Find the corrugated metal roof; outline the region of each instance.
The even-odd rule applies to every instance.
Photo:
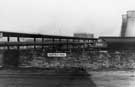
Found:
[[[0,33],[2,33],[4,37],[8,37],[6,36],[13,37],[25,37],[29,38],[27,37],[34,38],[53,38],[66,39],[77,39],[90,40],[97,40],[97,38],[84,38],[78,37],[68,36],[64,36],[52,35],[38,34],[22,33],[14,32],[8,32],[0,31]]]

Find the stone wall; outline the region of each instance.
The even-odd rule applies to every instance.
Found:
[[[90,51],[80,52],[78,51],[70,53],[67,53],[67,57],[51,57],[47,57],[47,52],[42,50],[34,50],[36,51],[30,50],[23,50],[19,51],[15,50],[12,50],[8,51],[1,51],[0,54],[0,64],[1,66],[12,67],[18,66],[21,67],[36,67],[40,68],[61,67],[82,67],[92,69],[134,69],[135,67],[135,52],[133,51],[115,51],[111,52],[103,51]]]

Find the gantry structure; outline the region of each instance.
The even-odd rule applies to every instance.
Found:
[[[65,36],[50,35],[40,34],[21,33],[15,32],[10,32],[0,31],[0,49],[10,50],[13,49],[21,50],[26,49],[35,49],[33,50],[40,49],[44,49],[54,51],[67,51],[71,50],[69,51],[76,49],[81,50],[83,49],[87,50],[91,50],[100,48],[104,48],[104,46],[99,46],[97,45],[98,41],[98,39],[96,38],[83,38],[79,37]]]

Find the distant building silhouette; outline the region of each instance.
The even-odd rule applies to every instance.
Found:
[[[78,37],[85,38],[94,38],[94,35],[91,33],[74,33],[74,37]]]

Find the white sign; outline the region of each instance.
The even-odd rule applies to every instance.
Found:
[[[102,43],[96,43],[96,46],[99,47],[103,47],[105,45]]]
[[[47,56],[50,57],[66,57],[66,53],[47,53]]]

